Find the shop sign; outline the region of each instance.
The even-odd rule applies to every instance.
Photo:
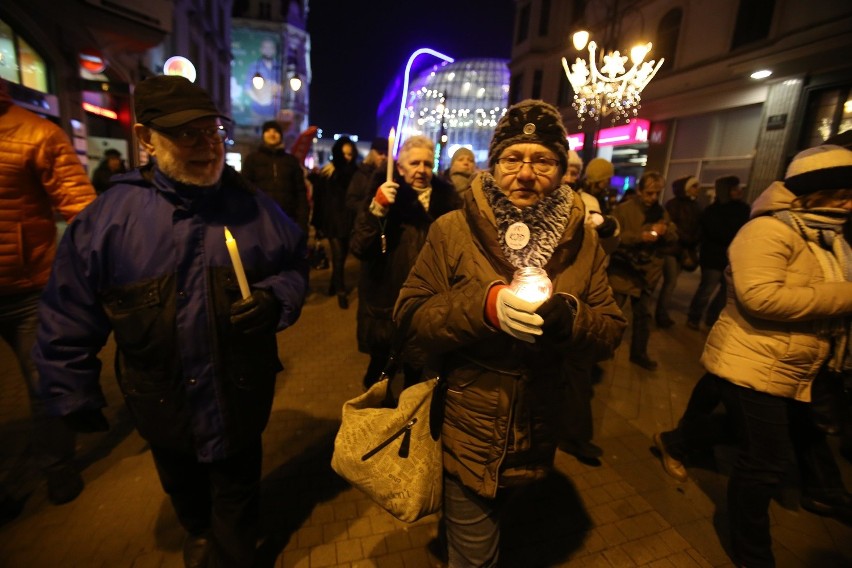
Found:
[[[618,146],[648,142],[650,123],[647,119],[633,119],[630,123],[614,127],[602,129],[598,132],[597,139],[597,147]],[[582,133],[568,134],[569,149],[576,150],[583,147],[586,135]]]

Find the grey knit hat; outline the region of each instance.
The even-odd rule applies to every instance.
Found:
[[[540,144],[553,151],[559,161],[563,172],[567,169],[567,154],[570,149],[567,138],[567,133],[563,124],[561,115],[555,107],[543,101],[528,99],[509,107],[498,123],[489,147],[489,166],[494,166],[503,151],[508,147],[515,144],[530,143]]]

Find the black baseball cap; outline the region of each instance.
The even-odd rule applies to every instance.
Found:
[[[164,128],[173,128],[200,118],[217,117],[228,119],[216,106],[211,96],[203,89],[182,76],[170,75],[161,75],[145,79],[136,86],[134,93],[134,108],[137,122]]]

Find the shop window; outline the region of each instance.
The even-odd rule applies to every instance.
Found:
[[[48,85],[47,68],[43,57],[31,47],[29,43],[15,33],[9,25],[0,20],[0,77],[13,83],[22,85],[31,89],[44,93],[48,93]]]
[[[516,33],[516,44],[520,44],[528,38],[529,31],[531,7],[529,2],[520,9],[517,21],[518,23]]]
[[[547,36],[549,31],[549,24],[551,9],[551,0],[541,0],[541,7],[538,34],[541,38]]]
[[[741,0],[739,6],[731,49],[735,49],[767,38],[769,33],[774,11],[775,0]]]
[[[660,21],[658,26],[656,40],[654,43],[651,55],[657,62],[661,58],[665,59],[661,72],[669,71],[674,69],[675,57],[682,19],[682,10],[678,8],[669,11]]]

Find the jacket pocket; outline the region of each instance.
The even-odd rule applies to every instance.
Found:
[[[151,340],[156,337],[159,323],[163,317],[163,303],[159,280],[152,280],[111,289],[103,295],[103,304],[115,334],[116,342],[129,358],[146,354],[157,342]]]
[[[125,368],[119,375],[119,383],[125,402],[140,435],[151,444],[177,450],[193,452],[194,448],[189,409],[186,407],[185,393],[179,384],[165,373],[151,372],[141,372]]]

